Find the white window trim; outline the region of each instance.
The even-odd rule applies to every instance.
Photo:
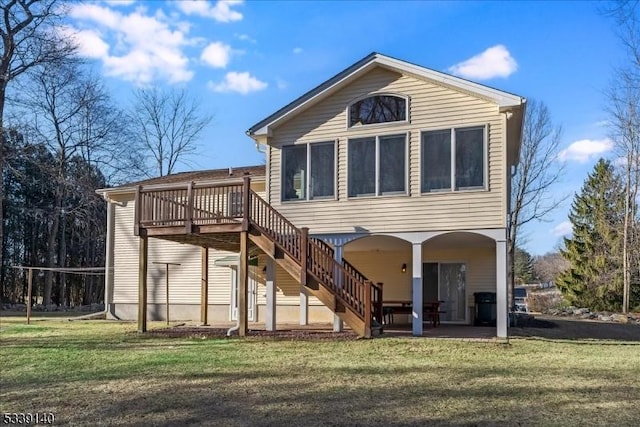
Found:
[[[331,200],[333,201],[337,200],[338,194],[338,143],[339,139],[330,140],[324,139],[325,140],[311,141],[305,141],[292,144],[287,144],[280,147],[281,152],[280,167],[280,203],[291,203],[314,202]],[[334,180],[333,196],[320,197],[316,198],[311,198],[311,153],[310,146],[315,144],[333,144],[334,150]],[[305,199],[297,199],[285,200],[283,197],[284,179],[285,169],[284,164],[285,160],[284,151],[286,147],[293,147],[296,146],[306,146],[306,170],[307,178],[305,181]]]
[[[479,124],[470,124],[461,126],[427,129],[420,129],[420,135],[419,139],[420,147],[420,190],[421,194],[433,194],[470,192],[489,191],[489,123],[481,123]],[[423,141],[422,137],[424,133],[450,130],[451,156],[451,188],[438,189],[427,191],[423,191],[423,149]],[[483,128],[483,186],[456,188],[456,179],[455,181],[456,167],[455,163],[456,155],[456,130],[469,129],[474,128]]]
[[[346,109],[346,121],[345,125],[347,130],[358,130],[378,127],[383,126],[390,126],[408,124],[410,123],[410,97],[407,95],[390,92],[375,92],[373,93],[369,93],[358,97],[349,102]],[[391,96],[401,98],[405,100],[405,120],[386,122],[379,123],[365,124],[354,126],[350,126],[350,110],[352,105],[365,99],[374,96]]]
[[[373,198],[388,197],[409,196],[409,154],[410,132],[390,132],[382,134],[355,136],[347,139],[346,160],[346,184],[347,188],[346,195],[347,199],[360,199]],[[375,194],[357,195],[350,195],[349,186],[349,172],[350,168],[349,153],[349,148],[350,140],[355,139],[362,139],[364,138],[374,138],[375,148]],[[382,194],[380,192],[380,153],[379,142],[381,137],[398,136],[405,136],[404,144],[405,150],[405,191],[389,192]]]

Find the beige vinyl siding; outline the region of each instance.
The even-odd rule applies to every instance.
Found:
[[[359,229],[376,232],[425,231],[445,229],[498,228],[505,226],[503,196],[503,119],[496,104],[406,75],[402,75],[380,68],[376,68],[340,91],[273,130],[268,156],[269,162],[269,196],[272,205],[296,225],[310,227],[312,233],[349,232]],[[489,162],[488,191],[467,191],[420,194],[421,131],[486,124],[488,128],[488,146]],[[409,144],[409,194],[405,196],[388,196],[347,199],[347,142],[349,138],[393,134],[406,134]],[[281,145],[330,140],[338,140],[337,200],[281,202]],[[400,94],[410,97],[409,123],[395,123],[347,128],[346,108],[355,99],[365,94],[377,92]]]
[[[148,271],[148,303],[164,303],[166,296],[166,266],[152,263],[157,262],[181,263],[181,266],[169,266],[169,288],[170,302],[177,304],[199,304],[201,285],[201,247],[153,238],[149,238]],[[114,241],[115,248],[114,261],[114,303],[138,303],[139,237],[133,234],[134,224],[134,203],[131,199],[126,206],[116,206],[115,232]],[[226,267],[218,267],[214,265],[215,260],[234,254],[230,252],[209,250],[209,304],[229,304],[231,294],[231,269]]]

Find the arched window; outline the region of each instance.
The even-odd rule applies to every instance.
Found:
[[[349,106],[349,127],[360,125],[365,125],[390,122],[407,121],[407,99],[403,97],[391,95],[373,95],[355,102]]]

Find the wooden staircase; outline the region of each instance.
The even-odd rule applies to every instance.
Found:
[[[249,176],[240,184],[194,184],[165,186],[156,189],[139,187],[136,197],[136,233],[178,241],[193,242],[227,250],[234,240],[231,236],[247,230],[249,239],[255,246],[273,259],[289,274],[338,316],[358,335],[368,338],[382,332],[382,284],[370,281],[353,266],[343,259],[341,263],[336,260],[333,248],[320,239],[309,236],[307,228],[297,228],[275,209],[251,189]],[[220,238],[207,240],[207,235],[227,235],[225,246]]]

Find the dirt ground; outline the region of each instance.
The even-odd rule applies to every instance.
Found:
[[[510,334],[513,336],[530,337],[538,337],[548,339],[579,340],[590,340],[636,341],[640,342],[640,324],[622,324],[618,323],[579,319],[567,317],[561,317],[542,315],[535,315],[535,320],[531,326],[510,328]]]
[[[565,340],[604,340],[634,342],[640,343],[640,324],[623,324],[579,319],[575,318],[550,316],[537,314],[534,319],[525,327],[513,327],[509,330],[511,337],[531,337],[544,339]],[[356,335],[348,330],[340,333],[331,332],[329,327],[297,327],[283,329],[273,332],[253,329],[249,331],[248,338],[269,338],[279,340],[350,340],[357,339]],[[227,328],[206,328],[184,325],[180,326],[153,330],[147,333],[152,336],[169,337],[221,338],[226,336]],[[441,327],[425,331],[425,337],[452,338],[470,338],[495,337],[495,328],[479,327],[443,325]],[[410,336],[410,327],[406,329],[385,331],[384,336]]]

